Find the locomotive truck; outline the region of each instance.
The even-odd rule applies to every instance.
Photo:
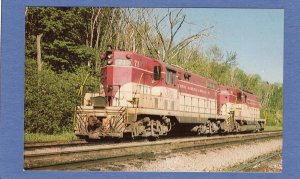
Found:
[[[199,135],[206,135],[218,133],[228,133],[261,131],[264,129],[265,119],[260,118],[260,110],[261,106],[257,96],[249,92],[229,86],[218,85],[216,81],[202,76],[191,73],[178,66],[168,64],[161,61],[128,51],[115,50],[109,49],[102,56],[102,60],[101,77],[100,81],[102,88],[101,93],[85,93],[82,104],[76,107],[75,122],[74,132],[78,137],[88,139],[135,137],[151,137],[155,138],[178,133],[193,133]]]

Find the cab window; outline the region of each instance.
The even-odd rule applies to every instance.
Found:
[[[160,80],[161,76],[161,67],[159,66],[154,66],[153,71],[153,76],[154,80]]]
[[[167,73],[166,76],[167,74],[166,83],[172,85],[170,84],[175,84],[174,76],[175,72],[175,71],[167,69]]]

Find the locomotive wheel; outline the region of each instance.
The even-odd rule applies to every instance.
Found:
[[[197,130],[197,135],[199,135],[200,136],[205,134],[206,133],[206,129],[205,125],[201,125],[203,124],[199,125],[199,128]]]
[[[255,133],[258,133],[260,130],[260,126],[258,122],[256,125]]]
[[[201,134],[201,131],[199,127],[197,130],[197,135],[200,136],[201,136],[202,132]]]
[[[234,133],[236,134],[236,133],[240,132],[240,125],[237,121],[236,123],[236,129]]]

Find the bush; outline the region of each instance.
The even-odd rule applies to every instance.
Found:
[[[80,102],[80,98],[77,95],[78,90],[88,71],[86,68],[80,68],[74,73],[64,72],[60,74],[57,74],[53,71],[45,64],[42,71],[38,75],[37,70],[37,66],[35,60],[31,59],[26,59],[25,70],[25,133],[45,133],[50,134],[73,131],[73,116],[75,107]],[[87,85],[94,87],[96,86],[96,82],[95,78],[90,78]]]

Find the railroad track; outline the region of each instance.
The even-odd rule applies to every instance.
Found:
[[[45,149],[58,148],[75,147],[82,146],[80,147],[88,146],[99,145],[103,145],[119,143],[129,143],[132,141],[130,140],[112,140],[106,139],[108,140],[96,140],[92,142],[88,142],[84,140],[63,141],[57,141],[39,142],[29,142],[24,144],[24,150],[27,151],[32,151]],[[134,141],[138,142],[142,142],[148,140],[146,139],[137,139]]]
[[[24,144],[24,147],[25,151],[40,149],[45,148],[63,147],[71,146],[75,146],[89,144],[86,141],[82,140],[74,140],[72,141],[58,141],[40,142],[29,142]]]
[[[275,151],[275,152],[267,154],[257,157],[253,160],[246,162],[243,163],[229,168],[224,171],[239,172],[246,171],[247,169],[251,169],[255,166],[261,163],[269,160],[276,157],[281,155],[282,151]]]
[[[157,153],[196,147],[201,147],[212,145],[217,145],[255,140],[274,138],[283,136],[281,131],[279,132],[268,132],[260,133],[242,134],[223,136],[201,137],[166,139],[152,142],[146,141],[130,142],[114,144],[110,144],[84,143],[68,145],[66,144],[62,147],[57,144],[56,147],[51,147],[45,148],[39,147],[34,149],[34,147],[26,149],[26,145],[25,144],[24,161],[24,169],[33,169],[37,170],[42,169],[52,170],[57,169],[62,169],[70,165],[80,165],[80,163],[95,161],[103,162],[111,160],[117,161],[118,159],[138,156],[144,154],[156,152]]]
[[[55,141],[37,142],[25,142],[24,147],[25,151],[35,150],[39,149],[54,148],[59,148],[77,146],[87,146],[105,144],[122,143],[126,143],[129,142],[128,140],[118,141],[101,140],[101,142],[97,141],[93,142],[86,142],[86,141],[82,139],[77,139],[79,140],[65,141]],[[168,138],[176,139],[187,138],[185,137],[177,137],[173,136]],[[134,141],[142,142],[148,140],[146,139],[139,139]],[[263,133],[274,132],[280,132],[283,130],[279,130],[277,131],[267,131],[269,132],[263,131]],[[198,137],[196,136],[188,136],[191,137]],[[162,140],[164,140],[163,138]]]

